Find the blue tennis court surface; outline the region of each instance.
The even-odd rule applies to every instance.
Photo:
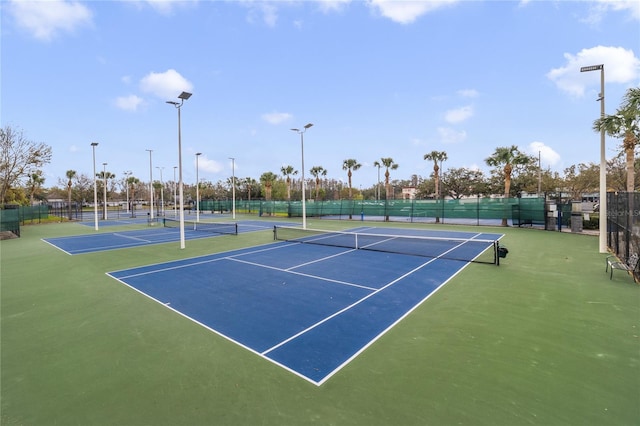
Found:
[[[272,244],[161,264],[108,273],[112,277],[180,314],[317,385],[321,385],[466,266],[467,262],[439,257],[431,258],[391,253],[287,242],[277,242]],[[500,234],[470,234],[467,238],[500,239]],[[447,251],[464,249],[464,243],[458,242]],[[395,228],[384,232],[398,232]]]
[[[89,234],[43,239],[48,243],[70,255],[75,255],[101,251],[112,250],[179,241],[180,237],[178,228],[166,228],[160,223],[156,223],[155,226],[146,229],[116,232]],[[249,232],[274,228],[272,223],[257,221],[239,221],[238,226],[238,233]],[[191,240],[221,235],[216,233],[190,230],[185,226],[185,240]],[[288,226],[297,226],[297,223],[289,223]]]

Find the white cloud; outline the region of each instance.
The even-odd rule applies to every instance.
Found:
[[[318,0],[320,10],[325,13],[334,12],[338,12],[342,11],[352,0]]]
[[[606,83],[628,83],[637,79],[640,75],[640,60],[635,56],[633,51],[618,47],[597,46],[592,48],[582,50],[576,54],[564,53],[565,65],[551,70],[545,75],[561,90],[572,96],[583,97],[587,86],[595,86],[600,87],[600,72],[580,72],[581,67],[586,66],[604,64]]]
[[[527,153],[537,158],[540,157],[543,169],[546,165],[550,166],[554,166],[558,164],[561,160],[560,155],[556,152],[550,147],[546,145],[542,142],[534,141],[528,145]]]
[[[261,116],[263,120],[271,124],[280,124],[292,118],[291,114],[287,113],[271,112],[273,113],[268,113],[264,114]]]
[[[466,131],[462,130],[463,131],[458,131],[454,129],[449,128],[439,127],[437,131],[442,142],[445,143],[458,143],[463,141],[466,139],[467,135]]]
[[[79,27],[92,25],[92,12],[84,5],[76,1],[53,0],[45,1],[22,1],[12,0],[10,4],[9,10],[15,19],[18,25],[26,29],[36,38],[40,40],[47,41],[52,39],[62,32],[72,33]]]
[[[597,0],[592,2],[589,9],[589,14],[583,21],[593,25],[596,25],[600,23],[605,15],[610,12],[628,12],[632,20],[640,20],[640,3],[636,0]]]
[[[247,16],[247,21],[250,23],[254,23],[257,21],[261,21],[269,27],[275,27],[278,19],[278,11],[276,6],[276,2],[261,1],[245,0],[241,0],[239,3],[249,9],[249,12]]]
[[[466,106],[448,111],[445,114],[445,121],[453,124],[462,122],[473,116],[474,111],[472,106]]]
[[[206,154],[203,154],[198,157],[197,164],[198,170],[201,172],[215,174],[219,173],[224,171],[224,165],[214,160],[207,158]],[[196,166],[196,161],[194,157],[194,169]]]
[[[418,18],[423,15],[441,8],[457,3],[458,0],[425,1],[405,0],[368,0],[368,5],[383,16],[401,24],[409,24],[413,22]]]
[[[174,69],[170,69],[162,73],[151,72],[140,81],[140,89],[144,92],[153,94],[159,98],[167,100],[174,99],[183,91],[191,92],[193,87],[191,83],[182,76]]]
[[[469,98],[475,98],[479,96],[479,92],[477,90],[473,89],[465,89],[457,91],[457,94],[462,97]]]
[[[143,104],[143,99],[135,95],[130,95],[128,96],[118,97],[115,102],[116,106],[122,110],[131,111],[136,111],[139,106]]]

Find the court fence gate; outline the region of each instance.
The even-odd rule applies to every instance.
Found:
[[[612,252],[619,258],[629,264],[634,264],[640,255],[640,192],[609,192],[607,195],[607,245]],[[640,278],[634,270],[636,280]]]

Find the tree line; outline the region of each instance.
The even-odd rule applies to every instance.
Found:
[[[365,188],[353,188],[352,177],[363,165],[351,157],[342,161],[342,168],[346,173],[346,185],[341,179],[327,178],[327,170],[321,165],[311,167],[309,171],[312,177],[307,179],[308,198],[317,200],[338,199],[393,199],[401,196],[401,188],[414,187],[416,198],[431,198],[499,195],[511,197],[523,194],[563,194],[578,200],[584,193],[597,192],[599,184],[599,165],[593,163],[572,165],[560,173],[541,169],[537,158],[526,154],[516,145],[498,147],[484,161],[491,169],[488,177],[481,170],[466,168],[441,169],[448,156],[445,151],[433,151],[423,155],[423,159],[433,164],[433,171],[426,178],[414,174],[405,179],[392,178],[391,174],[401,166],[390,157],[383,157],[373,162],[379,173],[384,171],[382,183]],[[0,129],[0,200],[2,205],[9,203],[27,205],[64,196],[68,203],[91,203],[93,199],[93,177],[70,170],[55,184],[46,189],[42,167],[52,161],[52,148],[43,143],[28,140],[22,131],[7,126]],[[593,130],[597,132],[604,130],[606,134],[622,141],[618,155],[607,162],[607,186],[609,191],[635,191],[640,164],[635,154],[640,136],[640,88],[629,88],[615,114],[604,116],[594,121]],[[271,171],[265,172],[257,180],[251,177],[228,178],[214,183],[205,181],[199,183],[198,191],[201,199],[231,199],[232,181],[236,183],[236,198],[249,200],[259,198],[284,200],[301,199],[301,180],[294,177],[299,173],[293,166],[282,166],[279,174]],[[128,192],[130,200],[149,199],[150,184],[130,175],[119,177],[107,171],[100,171],[96,183],[101,194],[106,188],[108,199],[124,200],[124,194]],[[150,189],[156,193],[154,199],[164,198],[167,204],[172,204],[176,183],[153,181]],[[196,185],[184,184],[185,201],[196,200]]]

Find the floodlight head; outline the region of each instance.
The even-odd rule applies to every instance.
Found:
[[[179,98],[183,100],[188,100],[192,95],[191,93],[183,91],[178,97]]]
[[[289,129],[296,132],[300,132],[300,130],[296,128],[291,128],[293,129]]]
[[[199,152],[198,152],[194,155],[199,156],[203,153]]]
[[[97,142],[93,142],[92,141],[91,146],[96,147],[94,146],[98,146],[98,143]]]
[[[171,104],[175,106],[177,106],[180,104],[176,101],[166,101],[166,103]]]
[[[307,129],[313,126],[313,124],[311,123],[309,123],[305,125],[304,128]]]

